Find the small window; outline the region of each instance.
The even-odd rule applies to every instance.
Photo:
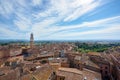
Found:
[[[104,71],[100,70],[101,73]]]
[[[105,74],[108,74],[107,70],[106,72],[105,70]]]
[[[108,69],[108,67],[105,67],[105,69]]]
[[[65,78],[64,77],[60,77],[60,80],[65,80]]]
[[[55,75],[55,72],[53,72],[53,75]]]
[[[79,68],[79,63],[78,66]]]

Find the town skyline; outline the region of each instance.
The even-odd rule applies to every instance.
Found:
[[[30,1],[22,0],[3,0],[5,1],[0,1],[0,39],[17,39],[21,40],[22,39],[29,40],[29,36],[32,32],[34,35],[34,39],[37,40],[120,40],[120,35],[119,37],[120,31],[120,1],[118,0],[111,0],[107,1],[101,0],[69,0],[71,1],[63,0],[58,0],[60,1],[54,0],[28,0]]]

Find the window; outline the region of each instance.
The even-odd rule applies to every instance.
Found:
[[[65,77],[60,77],[60,80],[65,80]]]
[[[108,69],[108,67],[105,67],[105,69]]]
[[[108,74],[107,70],[106,72],[105,70],[105,74]]]
[[[53,75],[55,75],[55,72],[53,72]]]
[[[99,71],[102,73],[102,70]]]

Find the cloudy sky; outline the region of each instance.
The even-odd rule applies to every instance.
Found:
[[[0,39],[29,39],[31,31],[34,35],[35,40],[85,40],[114,39],[120,40],[120,0],[0,0]]]

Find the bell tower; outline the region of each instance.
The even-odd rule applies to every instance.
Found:
[[[34,40],[33,33],[31,33],[30,38],[30,48],[33,48],[34,44]]]

